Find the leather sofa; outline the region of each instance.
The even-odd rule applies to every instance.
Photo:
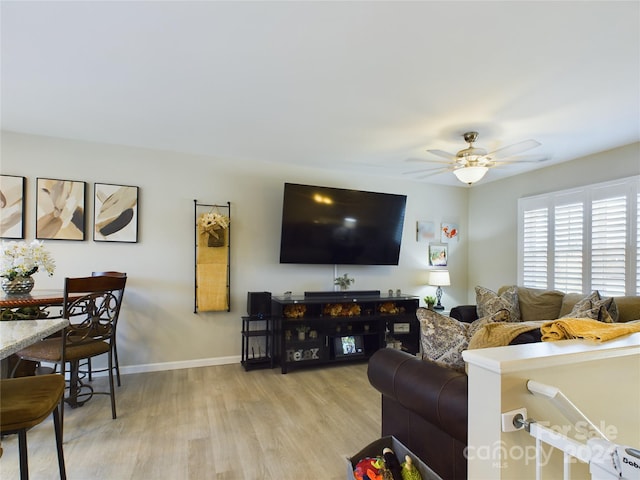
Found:
[[[382,436],[393,435],[426,464],[444,479],[465,479],[467,475],[467,462],[464,454],[467,443],[467,427],[468,417],[467,408],[468,382],[467,375],[398,350],[388,348],[379,350],[369,359],[368,376],[371,385],[382,394]],[[620,322],[640,319],[640,297],[616,297]],[[583,296],[571,294],[566,295],[553,291],[558,309],[557,318],[570,311],[572,306]],[[449,315],[461,321],[474,321],[477,317],[475,305],[454,308]],[[523,305],[533,297],[536,302],[544,297],[545,292],[529,289],[518,297],[522,313],[531,311],[531,305]],[[539,330],[518,336],[512,343],[523,343],[541,340]],[[558,302],[558,293],[562,296]]]

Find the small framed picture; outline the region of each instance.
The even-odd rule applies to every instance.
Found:
[[[434,240],[436,235],[436,230],[434,222],[430,221],[418,221],[416,225],[417,242],[428,242]]]
[[[454,241],[458,241],[459,237],[459,230],[457,224],[453,223],[441,223],[441,242],[446,243]]]
[[[429,264],[432,266],[447,266],[448,262],[448,248],[446,244],[429,244]]]
[[[36,239],[79,240],[85,240],[85,182],[77,181],[42,178],[37,178],[36,233]]]
[[[0,175],[0,237],[8,239],[23,239],[25,234],[24,219],[25,177],[18,176]]]
[[[130,242],[134,243],[138,241],[138,187],[131,186],[95,183],[94,188],[94,227],[93,240],[99,242]]]

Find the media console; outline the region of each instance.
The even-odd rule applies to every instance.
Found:
[[[272,297],[272,308],[271,315],[274,322],[274,356],[283,373],[295,368],[350,361],[366,360],[376,351],[389,343],[412,354],[419,352],[419,325],[415,314],[419,303],[418,297],[402,295],[398,296],[380,295],[379,291],[305,292],[305,296],[294,296]]]

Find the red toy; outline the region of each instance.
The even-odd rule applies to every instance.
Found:
[[[384,464],[383,459],[367,457],[358,462],[354,470],[354,475],[356,480],[384,480],[383,474],[384,468]]]

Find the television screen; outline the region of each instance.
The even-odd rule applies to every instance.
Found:
[[[286,183],[284,188],[280,257],[280,263],[317,264],[398,265],[406,203],[406,195],[401,195]]]
[[[336,357],[351,356],[363,355],[364,351],[362,343],[362,337],[358,335],[354,336],[350,334],[349,336],[335,337],[334,340],[334,349]]]

